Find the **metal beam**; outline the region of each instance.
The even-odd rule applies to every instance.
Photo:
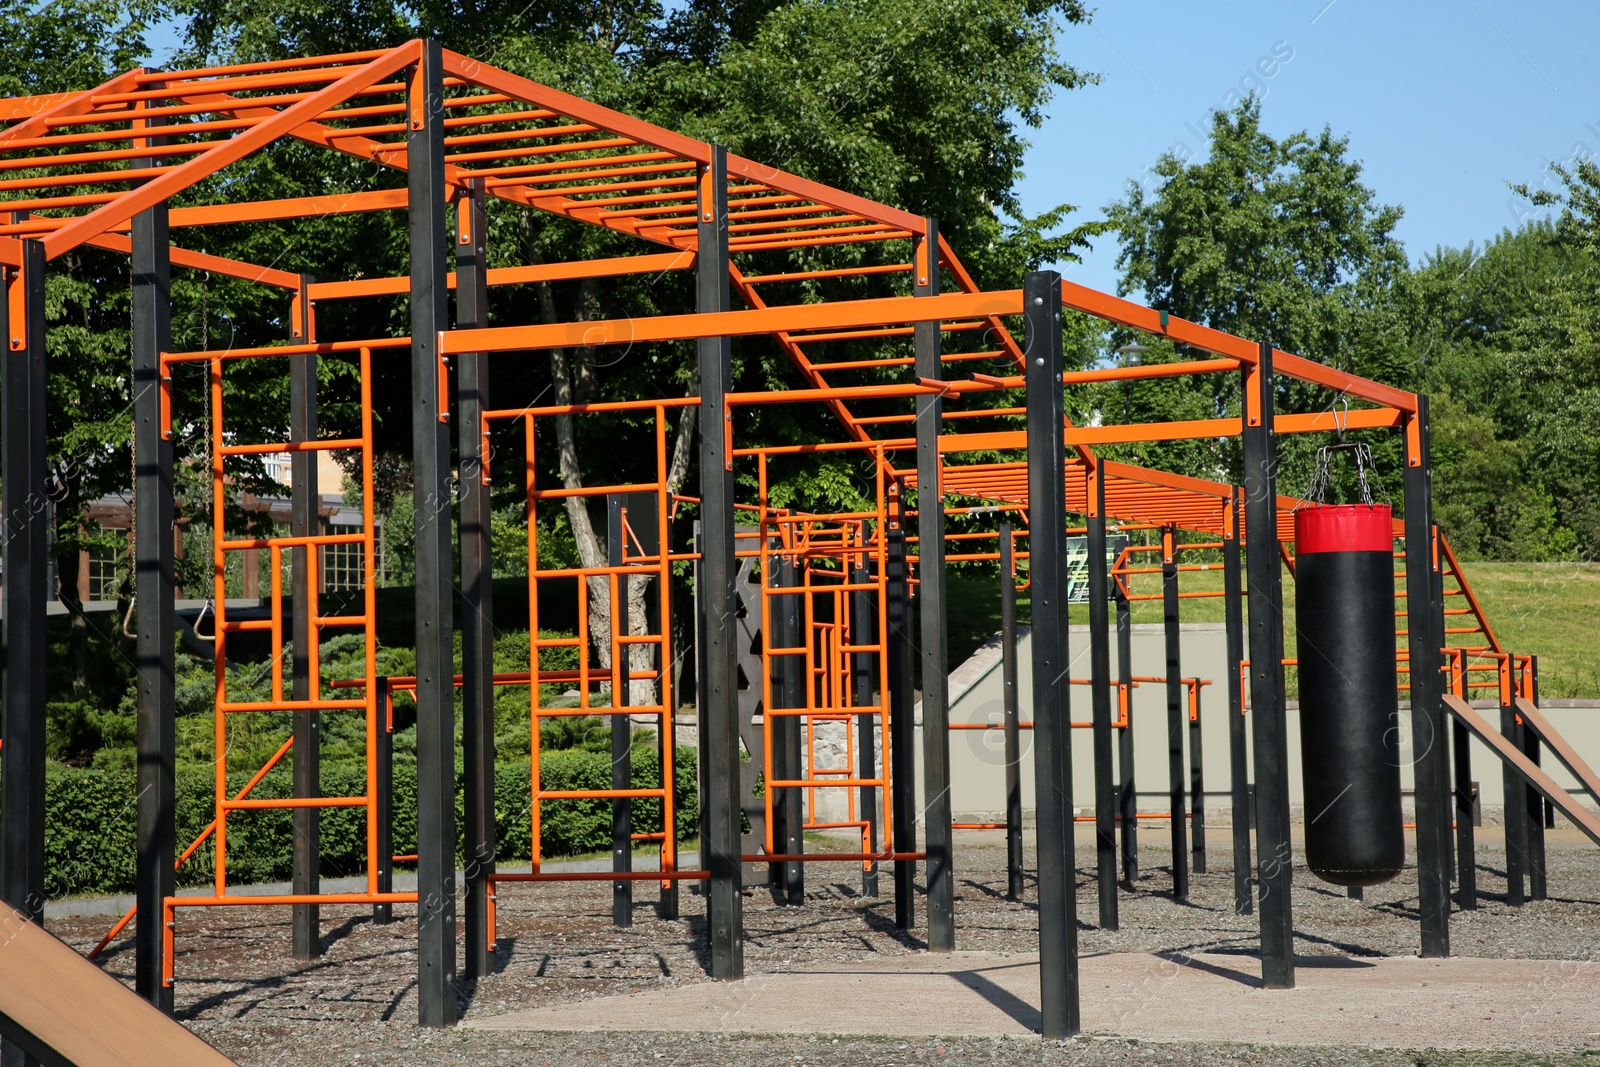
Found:
[[[1250,679],[1256,791],[1262,969],[1265,988],[1292,988],[1295,983],[1291,890],[1293,854],[1290,833],[1286,712],[1283,664],[1283,607],[1278,532],[1276,481],[1277,456],[1273,427],[1273,348],[1263,341],[1256,367],[1244,370],[1243,439],[1246,526]]]
[[[611,767],[611,789],[621,792],[632,788],[632,724],[627,714],[610,715]],[[632,797],[616,796],[611,801],[612,873],[629,874],[632,870]],[[622,567],[625,553],[625,511],[628,500],[626,494],[613,493],[607,495],[607,566]],[[611,688],[613,706],[619,708],[628,706],[631,669],[630,645],[613,646]],[[620,878],[612,882],[612,924],[620,928],[632,927],[633,883],[630,878]],[[619,574],[615,579],[616,594],[610,605],[616,632],[623,635],[630,634],[631,621],[628,603],[628,576]]]
[[[1185,813],[1184,734],[1187,715],[1184,688],[1181,677],[1181,654],[1178,574],[1176,558],[1176,531],[1170,526],[1162,530],[1162,577],[1166,691],[1167,705],[1169,801],[1173,888],[1174,898],[1185,899],[1189,893],[1189,863]]]
[[[1139,880],[1137,806],[1133,720],[1134,712],[1132,696],[1131,604],[1120,582],[1115,589],[1119,703],[1126,717],[1126,725],[1118,735],[1118,816],[1120,820],[1120,844],[1122,856],[1122,878],[1129,889]]]
[[[1115,787],[1112,768],[1113,726],[1110,685],[1110,636],[1106,594],[1108,582],[1104,471],[1097,465],[1087,469],[1086,499],[1089,507],[1086,522],[1091,691],[1098,898],[1100,926],[1111,931],[1119,928],[1115,823]]]
[[[780,716],[770,729],[774,768],[781,777],[794,781],[805,777],[801,716]],[[775,811],[778,821],[776,840],[781,841],[783,853],[793,856],[804,853],[804,789],[790,787],[775,798]],[[806,646],[802,606],[806,593],[772,597],[768,602],[776,647],[797,648]],[[804,657],[789,655],[774,658],[776,707],[789,709],[806,707],[806,675]],[[799,906],[804,904],[804,862],[797,861],[780,864],[777,898],[780,904]],[[800,557],[774,556],[774,585],[795,589],[801,585]]]
[[[457,447],[462,618],[462,731],[465,829],[464,978],[471,980],[493,973],[495,958],[489,939],[489,896],[496,863],[494,702],[492,505],[483,456],[488,447],[487,426],[481,415],[490,407],[488,354],[462,353],[457,360]],[[456,328],[472,328],[488,325],[488,309],[485,195],[482,179],[473,179],[455,202]]]
[[[910,629],[910,600],[902,483],[896,480],[889,482],[889,526],[886,549],[885,605],[888,672],[886,687],[890,705],[889,750],[893,851],[904,854],[916,851],[916,799],[914,757],[915,730],[913,685],[915,644]],[[895,902],[895,926],[907,931],[915,925],[915,860],[897,858],[894,862]]]
[[[1020,900],[1023,894],[1023,807],[1022,803],[1018,671],[1017,595],[1012,524],[1003,522],[999,528],[1003,721],[1006,795],[1007,899]]]
[[[876,597],[868,590],[860,587],[851,596],[852,624],[849,641],[858,646],[876,645]],[[865,711],[856,717],[857,775],[865,780],[877,777],[877,738],[878,716]],[[854,690],[852,701],[857,707],[869,707],[874,704],[878,657],[866,651],[855,653],[852,671]],[[868,852],[878,852],[881,840],[878,810],[881,789],[871,786],[861,786],[858,799],[860,816],[867,824],[866,832]],[[879,896],[878,863],[870,860],[862,870],[862,892],[865,897]],[[873,579],[865,566],[856,566],[850,581],[859,586],[866,586]]]
[[[437,338],[448,326],[446,271],[449,242],[445,218],[444,179],[443,93],[439,44],[423,42],[421,59],[410,79],[408,147],[412,415],[415,523],[418,833],[418,997],[421,1026],[451,1027],[457,1019],[455,897],[453,615],[450,444]]]
[[[1063,362],[1058,273],[1043,270],[1024,276],[1030,524],[1030,568],[1038,884],[1042,1034],[1048,1040],[1068,1037],[1080,1029],[1077,953],[1077,920],[1070,738],[1067,602],[1068,580],[1065,564],[1065,458],[1060,429],[1065,418],[1061,375]]]
[[[944,557],[944,516],[939,439],[943,418],[943,403],[939,393],[928,393],[916,398],[918,491],[920,666],[925,787],[924,823],[927,893],[927,945],[933,952],[954,950],[954,887],[952,863],[947,645],[947,605]],[[941,289],[937,220],[926,219],[926,234],[914,243],[914,291],[919,298],[937,297]],[[925,321],[914,324],[915,367],[919,378],[937,380],[942,376],[939,322]]]
[[[1241,667],[1244,656],[1243,608],[1240,540],[1242,493],[1236,488],[1225,517],[1223,542],[1227,693],[1232,822],[1232,849],[1234,872],[1235,914],[1250,915],[1255,908],[1251,886],[1250,805],[1247,727],[1244,715]]]
[[[734,481],[724,433],[724,398],[732,388],[732,339],[726,335],[701,337],[698,349],[700,393],[702,404],[700,447],[702,557],[700,572],[703,588],[697,590],[706,675],[703,689],[707,703],[699,715],[706,734],[707,782],[704,860],[710,872],[708,911],[714,979],[729,980],[743,978],[742,883],[739,783],[740,779],[735,579],[737,572],[734,541]],[[697,307],[703,315],[726,312],[731,300],[728,273],[728,225],[726,152],[714,148],[709,165],[701,167],[698,233]]]
[[[1411,443],[1404,478],[1407,621],[1417,837],[1417,855],[1422,957],[1440,958],[1449,956],[1448,836],[1450,825],[1444,720],[1439,670],[1439,650],[1443,643],[1442,620],[1431,593],[1434,566],[1427,397],[1419,395],[1417,411],[1407,419],[1406,434]]]
[[[291,674],[293,699],[311,701],[314,647],[321,637],[311,618],[317,612],[320,589],[320,550],[299,546],[290,549],[293,604]],[[318,358],[314,352],[288,356],[290,380],[290,441],[309,442],[317,439],[317,392]],[[293,812],[292,888],[296,896],[317,894],[320,883],[320,808],[299,806]],[[292,712],[293,745],[293,797],[307,799],[320,796],[320,713],[313,710]],[[291,534],[298,538],[321,534],[320,499],[317,472],[317,452],[291,452]],[[322,955],[319,904],[292,905],[292,946],[294,958],[306,961]],[[310,307],[305,295],[307,279],[302,278],[296,301],[299,305],[293,319],[301,324],[301,343],[315,342]]]
[[[0,715],[0,898],[34,923],[42,923],[45,902],[46,730],[47,581],[51,515],[48,499],[45,286],[46,261],[38,241],[23,241],[21,272],[9,271],[3,369],[0,373],[0,508],[5,516],[0,619],[4,642],[3,695]],[[21,1048],[7,1042],[2,1056],[7,1067],[25,1062]],[[170,550],[171,525],[161,528]],[[169,832],[167,857],[169,880],[171,867]]]
[[[165,929],[162,924],[164,899],[175,892],[175,819],[174,538],[174,445],[162,430],[160,353],[171,347],[170,243],[165,201],[133,217],[131,235],[133,402],[135,599],[139,606],[136,641],[137,857],[136,873],[135,990],[162,1011],[172,1011],[172,989],[164,986]],[[133,161],[136,168],[157,165],[158,159]]]

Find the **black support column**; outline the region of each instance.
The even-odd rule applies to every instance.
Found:
[[[703,861],[710,872],[708,908],[713,978],[727,980],[743,978],[742,894],[737,648],[734,535],[734,480],[723,431],[726,418],[724,398],[731,389],[731,338],[723,336],[700,339],[698,349],[702,431],[700,437],[702,588],[696,590],[706,678],[702,687],[707,702],[700,715],[707,761]],[[697,275],[698,310],[702,313],[724,312],[730,309],[726,151],[718,146],[700,176]]]
[[[890,526],[887,537],[885,594],[886,604],[888,678],[886,682],[890,707],[890,727],[889,750],[892,851],[903,854],[916,851],[916,800],[914,758],[915,731],[913,686],[915,645],[910,634],[910,600],[902,483],[896,479],[888,485]],[[915,925],[915,860],[897,858],[894,862],[895,905],[895,926],[904,931]]]
[[[45,285],[46,260],[40,242],[23,239],[21,276],[9,268],[4,358],[0,383],[0,507],[4,510],[3,583],[0,587],[4,638],[3,693],[0,720],[0,898],[41,925],[45,900],[46,694],[45,681],[50,509],[48,505]],[[165,860],[166,887],[172,883],[170,802],[165,827],[151,827],[167,848],[140,854],[149,864]],[[171,715],[165,715],[166,796],[171,797]],[[148,311],[167,294],[163,283],[158,292],[136,291],[136,301]],[[26,1062],[20,1048],[7,1042],[3,1058],[8,1067]],[[155,338],[154,324],[141,317],[140,352]],[[171,610],[171,593],[150,602],[153,626],[164,604]],[[149,929],[160,930],[161,904],[157,901]],[[165,659],[169,702],[172,654],[169,643]],[[156,531],[165,539],[170,561],[171,523]],[[159,994],[159,971],[154,988],[139,991],[154,1001]],[[138,886],[143,893],[156,884],[154,878],[142,878]],[[150,258],[164,264],[165,242]],[[160,448],[145,453],[153,463],[159,459]],[[161,767],[152,767],[149,780],[159,780]],[[146,765],[140,762],[141,780],[146,779]],[[169,991],[163,1007],[171,1008]]]
[[[1529,845],[1527,804],[1525,787],[1519,771],[1509,763],[1501,761],[1504,804],[1504,831],[1507,885],[1507,903],[1514,908],[1527,903],[1526,885],[1528,870]],[[1499,711],[1501,734],[1518,751],[1525,751],[1524,729],[1516,712],[1514,678],[1506,677],[1511,669],[1509,661],[1501,663],[1500,707]]]
[[[135,945],[135,988],[139,995],[170,1014],[173,990],[163,987],[164,955],[163,900],[175,892],[175,835],[174,540],[174,445],[161,426],[161,351],[170,348],[170,238],[165,201],[134,216],[131,232],[133,397],[134,417],[135,601],[139,605],[136,644],[137,843]],[[155,166],[160,160],[133,160],[132,167]],[[8,603],[4,617],[12,618]]]
[[[860,712],[856,716],[857,755],[857,775],[864,779],[876,778],[878,765],[877,748],[878,717],[870,712]],[[859,589],[851,594],[852,625],[849,632],[851,643],[858,646],[870,646],[876,643],[876,604],[874,595],[867,589]],[[869,651],[854,652],[852,666],[853,702],[857,708],[871,707],[875,702],[874,697],[878,658]],[[870,785],[859,788],[858,800],[860,816],[867,824],[866,831],[869,852],[877,853],[880,845],[879,799],[883,791]],[[865,897],[879,896],[878,862],[870,861],[862,869],[862,892]],[[857,566],[852,572],[851,583],[860,586],[866,585],[872,580],[865,566]]]
[[[1256,367],[1244,370],[1244,413],[1242,431],[1247,550],[1246,562],[1249,602],[1249,654],[1254,757],[1263,985],[1267,988],[1293,988],[1295,981],[1291,892],[1293,855],[1290,831],[1286,713],[1283,663],[1283,609],[1277,511],[1272,346],[1262,341]]]
[[[999,526],[999,547],[1000,559],[1003,731],[1006,797],[1007,893],[1009,900],[1020,900],[1023,893],[1023,814],[1021,773],[1019,695],[1018,691],[1017,596],[1012,524],[1004,523]]]
[[[1438,959],[1449,955],[1449,859],[1450,808],[1446,801],[1448,782],[1438,656],[1443,643],[1442,622],[1431,594],[1433,558],[1427,397],[1418,396],[1418,411],[1406,418],[1407,458],[1404,478],[1407,621],[1417,839],[1421,956]]]
[[[1139,877],[1137,807],[1134,737],[1132,721],[1134,715],[1132,694],[1131,605],[1123,586],[1119,582],[1116,588],[1116,624],[1118,655],[1118,693],[1122,708],[1126,709],[1126,725],[1118,734],[1118,809],[1123,880],[1131,888]]]
[[[376,844],[378,855],[377,889],[380,894],[393,893],[393,745],[392,694],[388,677],[381,676],[376,679],[375,693],[380,721],[376,747],[376,772],[373,787],[376,797]],[[393,903],[381,902],[373,905],[372,914],[374,924],[383,925],[393,922]]]
[[[1189,874],[1185,812],[1184,739],[1187,712],[1181,674],[1180,625],[1175,530],[1169,527],[1162,531],[1164,645],[1167,706],[1170,836],[1172,859],[1173,891],[1175,898],[1184,899],[1189,895]]]
[[[628,714],[611,714],[609,723],[611,746],[611,788],[618,791],[632,789],[631,743],[633,737]],[[632,798],[612,797],[612,873],[632,873]],[[625,551],[625,511],[628,497],[623,494],[610,494],[608,498],[607,563],[609,567],[622,567]],[[612,650],[612,703],[615,708],[625,708],[630,701],[631,646],[623,644]],[[612,923],[623,928],[632,926],[633,884],[630,879],[620,878],[612,882]],[[615,581],[616,594],[611,605],[616,631],[624,636],[630,632],[631,621],[628,603],[629,578],[619,575]]]
[[[1060,277],[1055,271],[1027,273],[1024,290],[1031,605],[1032,609],[1033,741],[1035,763],[1042,1034],[1045,1039],[1066,1038],[1080,1029],[1075,858],[1070,747],[1067,573],[1065,563],[1065,476]]]
[[[1471,736],[1466,726],[1452,717],[1452,761],[1455,780],[1453,795],[1456,833],[1457,903],[1462,910],[1477,910],[1477,877],[1474,818],[1476,808],[1472,785]],[[1459,659],[1460,664],[1465,667],[1465,659]]]
[[[1097,872],[1100,926],[1105,929],[1118,930],[1117,867],[1114,808],[1116,800],[1112,766],[1113,733],[1110,682],[1110,639],[1106,592],[1108,581],[1104,480],[1101,468],[1096,466],[1087,471],[1087,553],[1089,624],[1091,646],[1090,669],[1094,771]]]
[[[798,716],[777,716],[769,735],[774,746],[773,765],[779,777],[793,781],[806,777],[802,740],[802,719]],[[778,821],[774,837],[784,855],[801,855],[804,851],[804,790],[795,786],[783,790],[774,800],[774,813]],[[769,616],[775,631],[771,645],[786,648],[804,648],[806,641],[803,623],[803,599],[807,594],[795,593],[769,599]],[[772,668],[776,673],[773,690],[776,708],[791,709],[805,707],[805,657],[798,655],[776,656]],[[805,904],[804,862],[798,861],[778,865],[779,886],[777,892],[779,902],[790,907]],[[776,572],[771,579],[776,586],[794,588],[801,586],[800,557],[773,557],[772,564]]]
[[[921,682],[925,802],[923,810],[927,876],[927,941],[930,951],[951,951],[954,947],[954,898],[948,709],[947,626],[943,496],[940,478],[939,438],[942,428],[943,403],[940,394],[930,393],[917,397],[916,443],[917,447]],[[937,296],[940,290],[938,221],[927,218],[925,235],[917,241],[914,255],[916,296]],[[919,378],[938,380],[942,377],[940,324],[935,321],[914,324],[915,369]]]
[[[1242,494],[1236,486],[1225,515],[1223,543],[1227,694],[1232,821],[1232,846],[1236,914],[1247,915],[1253,913],[1253,896],[1251,886],[1250,807],[1248,745],[1240,671],[1244,655],[1243,604],[1241,573],[1240,529]]]
[[[428,41],[410,83],[408,145],[413,462],[414,466],[418,805],[418,988],[420,1025],[450,1027],[457,1019],[455,930],[454,711],[451,460],[446,396],[441,394],[437,335],[447,327],[447,248],[441,58],[439,43]]]
[[[1549,801],[1525,781],[1529,851],[1529,896],[1535,900],[1548,899],[1546,834]],[[1525,725],[1523,731],[1525,753],[1536,768],[1542,764],[1543,744],[1537,732]],[[1538,707],[1537,672],[1537,656],[1530,656],[1526,670],[1532,703]]]
[[[313,651],[321,635],[311,620],[320,591],[320,550],[297,546],[290,550],[293,603],[292,699],[303,702],[312,699]],[[292,712],[294,743],[292,750],[293,796],[299,800],[320,796],[320,714],[313,709]],[[290,437],[293,442],[311,442],[317,438],[317,354],[308,353],[288,356],[290,379]],[[293,810],[292,884],[295,895],[316,895],[320,886],[320,808],[302,807]],[[316,452],[291,453],[291,536],[312,537],[322,533]],[[311,903],[292,905],[292,938],[294,958],[304,960],[321,956],[320,905]],[[309,301],[300,308],[303,342],[313,341]],[[302,281],[302,301],[308,286]]]
[[[496,868],[494,697],[492,570],[492,512],[490,488],[481,458],[488,444],[483,412],[489,409],[489,358],[485,352],[457,356],[458,478],[462,620],[464,811],[465,826],[464,977],[471,980],[492,973],[494,962],[488,919],[490,880]],[[473,179],[466,193],[456,198],[456,323],[458,329],[486,328],[488,295],[483,179]]]

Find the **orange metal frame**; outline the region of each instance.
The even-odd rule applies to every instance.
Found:
[[[946,400],[939,497],[982,503],[951,512],[1028,507],[1024,433],[1018,426],[1023,351],[1008,327],[1022,311],[1021,290],[983,292],[945,241],[929,242],[927,220],[736,155],[728,155],[729,282],[745,310],[449,331],[437,338],[441,384],[451,355],[759,335],[776,339],[805,383],[797,390],[728,395],[724,411],[701,413],[701,427],[723,426],[731,462],[757,457],[763,613],[774,596],[805,596],[809,636],[801,648],[764,648],[765,655],[806,657],[808,738],[818,723],[875,715],[884,741],[883,770],[873,778],[818,766],[810,744],[804,778],[768,781],[768,809],[777,790],[887,788],[887,706],[854,707],[850,684],[853,656],[873,653],[886,666],[886,644],[859,641],[845,625],[846,567],[865,566],[883,630],[884,536],[892,498],[918,480],[894,461],[910,451],[908,400],[934,391]],[[213,830],[218,865],[213,896],[165,902],[169,943],[177,906],[413,900],[413,894],[377,894],[372,773],[380,711],[375,705],[371,382],[374,352],[410,348],[410,338],[314,341],[311,301],[405,294],[408,278],[334,279],[303,285],[299,274],[174,247],[171,262],[289,290],[296,345],[163,354],[162,404],[170,425],[173,368],[199,362],[209,368],[215,575],[220,582],[228,552],[302,550],[312,565],[325,545],[361,543],[367,572],[363,613],[325,617],[311,595],[311,629],[360,628],[368,642],[361,698],[324,696],[313,646],[311,699],[285,699],[277,662],[269,701],[231,702],[222,666],[228,634],[261,630],[282,650],[282,580],[274,578],[269,621],[229,620],[218,602],[216,748],[225,753],[229,715],[313,709],[366,716],[369,789],[363,796],[268,802],[248,795],[288,746],[233,796],[219,758]],[[85,244],[127,252],[131,219],[141,211],[183,196],[168,214],[173,229],[406,209],[406,190],[373,188],[275,201],[234,203],[206,187],[225,168],[287,137],[401,172],[408,166],[407,132],[424,121],[422,93],[411,91],[425,48],[415,40],[391,49],[181,71],[128,71],[84,92],[0,102],[0,201],[13,216],[0,225],[0,265],[21,266],[23,240],[39,241],[50,259]],[[666,534],[675,498],[666,483],[665,416],[697,398],[491,410],[483,424],[523,421],[530,625],[529,672],[532,733],[533,871],[495,876],[499,882],[579,877],[540,870],[539,804],[581,796],[659,797],[665,806],[660,869],[633,877],[668,880],[706,876],[676,869],[669,745],[660,788],[574,793],[542,790],[539,775],[539,720],[560,714],[636,714],[671,715],[668,595],[673,555]],[[649,253],[588,262],[495,268],[489,284],[521,284],[685,269],[698,264],[698,224],[710,207],[712,146],[448,51],[443,53],[446,196],[480,183],[495,199],[637,237]],[[1098,444],[1228,437],[1261,420],[1256,390],[1247,389],[1243,417],[1121,426],[1061,427],[1070,457],[1066,507],[1087,514],[1094,478],[1104,486],[1108,517],[1234,538],[1233,487],[1100,459]],[[227,821],[231,812],[313,805],[367,808],[369,891],[346,895],[241,897],[227,893]],[[235,455],[361,449],[367,514],[363,534],[229,539],[225,533],[226,461]],[[359,438],[296,443],[230,441],[223,421],[223,371],[231,361],[309,353],[346,353],[360,359],[363,421]],[[536,421],[625,411],[653,416],[656,476],[642,484],[555,488],[535,484]],[[614,492],[656,493],[661,549],[614,567],[545,568],[538,562],[537,503]],[[1060,305],[1185,347],[1181,361],[1067,371],[1063,385],[1233,372],[1256,377],[1259,349],[1247,340],[1063,281]],[[876,508],[866,513],[801,516],[771,508],[765,489],[769,457],[860,450],[876,468]],[[1350,411],[1277,414],[1277,433],[1402,428],[1409,465],[1419,464],[1415,395],[1277,351],[1272,370],[1366,405]],[[731,448],[742,409],[764,403],[819,403],[841,423],[841,441]],[[617,597],[619,578],[647,575],[657,584],[660,633],[609,633],[610,670],[594,666],[586,606],[591,596]],[[538,637],[539,584],[557,578],[577,578],[580,632],[574,639]],[[1476,626],[1448,629],[1453,636],[1483,635],[1468,651],[1487,660],[1504,654],[1441,534],[1433,555]],[[629,650],[642,643],[656,649],[659,704],[616,707],[629,679]],[[937,323],[944,346],[940,379],[917,377],[900,345],[918,323]],[[792,250],[875,244],[881,249],[850,267],[789,269]],[[769,542],[806,558],[802,593],[768,587]],[[864,279],[886,295],[847,301],[795,303],[815,282]],[[578,708],[543,708],[538,687],[553,680],[577,683]],[[983,534],[959,533],[951,561],[984,560]],[[576,671],[544,670],[541,651],[559,646],[577,649]],[[900,294],[936,264],[946,290],[923,298]],[[862,853],[797,857],[871,862],[905,856],[863,847]],[[1291,540],[1294,499],[1280,496],[1280,540]],[[810,605],[833,596],[835,623],[816,624]],[[597,704],[590,690],[608,680],[613,702]],[[1499,668],[1462,662],[1463,686],[1472,671]],[[1118,581],[1138,572],[1123,554]],[[1119,692],[1124,727],[1130,694]]]

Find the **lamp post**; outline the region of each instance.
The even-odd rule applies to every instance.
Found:
[[[1142,356],[1149,349],[1135,341],[1119,347],[1116,351],[1121,358],[1123,366],[1129,368],[1138,367],[1142,361]],[[1124,379],[1122,387],[1124,398],[1124,426],[1130,422],[1132,379]]]

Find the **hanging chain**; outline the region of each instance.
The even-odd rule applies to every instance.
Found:
[[[1335,453],[1350,453],[1355,461],[1360,502],[1370,507],[1375,505],[1374,487],[1384,503],[1389,504],[1389,497],[1378,473],[1371,447],[1363,442],[1346,442],[1345,437],[1349,408],[1348,400],[1341,396],[1332,405],[1339,443],[1323,446],[1318,449],[1310,483],[1300,503],[1322,506],[1332,485],[1332,460]]]

